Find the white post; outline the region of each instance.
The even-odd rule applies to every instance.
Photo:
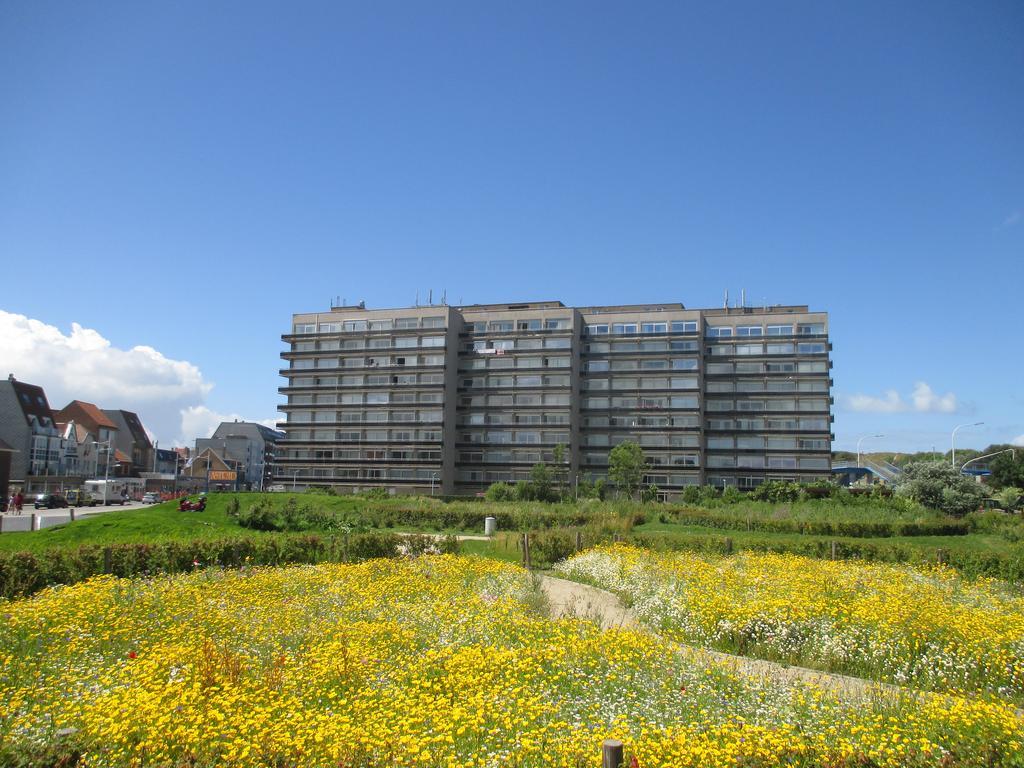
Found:
[[[858,439],[857,446],[857,465],[859,469],[861,466],[861,444],[863,440],[871,438],[882,438],[886,435],[878,434],[880,435],[867,436],[863,436]]]
[[[104,507],[106,506],[108,501],[109,475],[109,464],[111,440],[106,441],[105,466],[104,491],[103,498]]]
[[[958,430],[964,427],[970,427],[983,425],[984,421],[971,424],[964,424],[956,426],[951,433],[951,464],[954,468],[956,467],[955,458],[955,435]]]

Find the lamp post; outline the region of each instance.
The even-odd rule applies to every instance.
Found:
[[[110,442],[109,438],[106,442],[107,447],[105,457],[105,466],[104,489],[104,506],[108,505],[109,477]]]
[[[1015,449],[1011,448],[1009,449],[1005,449],[985,455],[980,455],[969,460],[960,467],[961,474],[968,464],[987,458],[1009,452],[1012,454],[1012,458],[1015,459]]]
[[[979,426],[984,424],[984,421],[971,424],[964,424],[956,426],[953,430],[951,436],[951,463],[954,468],[956,467],[955,458],[955,438],[956,432],[962,428],[967,427]]]
[[[438,473],[434,472],[431,476],[431,496],[434,496],[435,481],[438,479]]]
[[[878,434],[876,435],[869,435],[860,437],[857,442],[857,464],[858,468],[861,467],[861,443],[866,439],[870,439],[883,438],[886,436],[882,434]]]
[[[173,483],[173,489],[172,494],[176,499],[177,495],[178,468],[180,456],[175,449],[175,461]]]

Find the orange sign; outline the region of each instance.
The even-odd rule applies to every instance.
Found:
[[[209,480],[214,481],[221,481],[234,482],[236,479],[236,471],[212,470],[208,473]]]

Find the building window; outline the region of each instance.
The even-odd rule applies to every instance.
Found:
[[[691,333],[697,331],[697,321],[673,321],[671,324],[671,329],[673,333]]]
[[[708,326],[706,332],[706,336],[711,337],[722,338],[733,337],[733,330],[731,327],[723,326]]]

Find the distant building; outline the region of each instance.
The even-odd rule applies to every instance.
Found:
[[[115,436],[115,446],[129,458],[131,465],[131,475],[138,476],[144,472],[152,472],[154,464],[153,452],[154,448],[137,414],[129,411],[118,409],[103,409],[104,415],[118,427]]]
[[[644,481],[671,498],[692,484],[751,489],[766,480],[816,481],[830,478],[831,411],[828,315],[804,305],[689,309],[678,303],[569,307],[558,301],[368,310],[362,305],[294,315],[284,351],[285,438],[275,474],[275,482],[330,486],[343,492],[383,486],[393,491],[471,495],[498,481],[528,480],[533,464],[553,461],[555,446],[564,445],[567,478],[606,478],[610,448],[627,440],[642,445],[648,465]]]
[[[221,423],[210,438],[201,438],[196,440],[196,454],[211,448],[224,460],[238,464],[239,469],[239,488],[252,489],[261,489],[271,484],[279,442],[285,434],[256,423],[234,421]]]
[[[197,449],[191,459],[182,470],[182,477],[192,481],[203,481],[207,490],[238,490],[242,489],[243,466],[241,462],[222,455],[212,447]]]
[[[75,429],[74,436],[78,444],[91,446],[88,450],[82,450],[77,457],[77,469],[83,476],[92,478],[121,475],[130,472],[130,458],[127,464],[123,461],[125,454],[117,456],[117,438],[118,426],[99,408],[94,404],[78,400],[73,400],[54,414],[56,421],[63,426],[66,435],[69,425],[74,425]]]
[[[15,485],[30,489],[30,478],[56,476],[61,473],[62,437],[42,387],[17,381],[12,373],[6,381],[0,381],[0,439],[14,451],[11,455],[10,482]]]
[[[10,484],[11,462],[16,450],[2,440],[0,440],[0,509],[4,509],[10,494]]]

